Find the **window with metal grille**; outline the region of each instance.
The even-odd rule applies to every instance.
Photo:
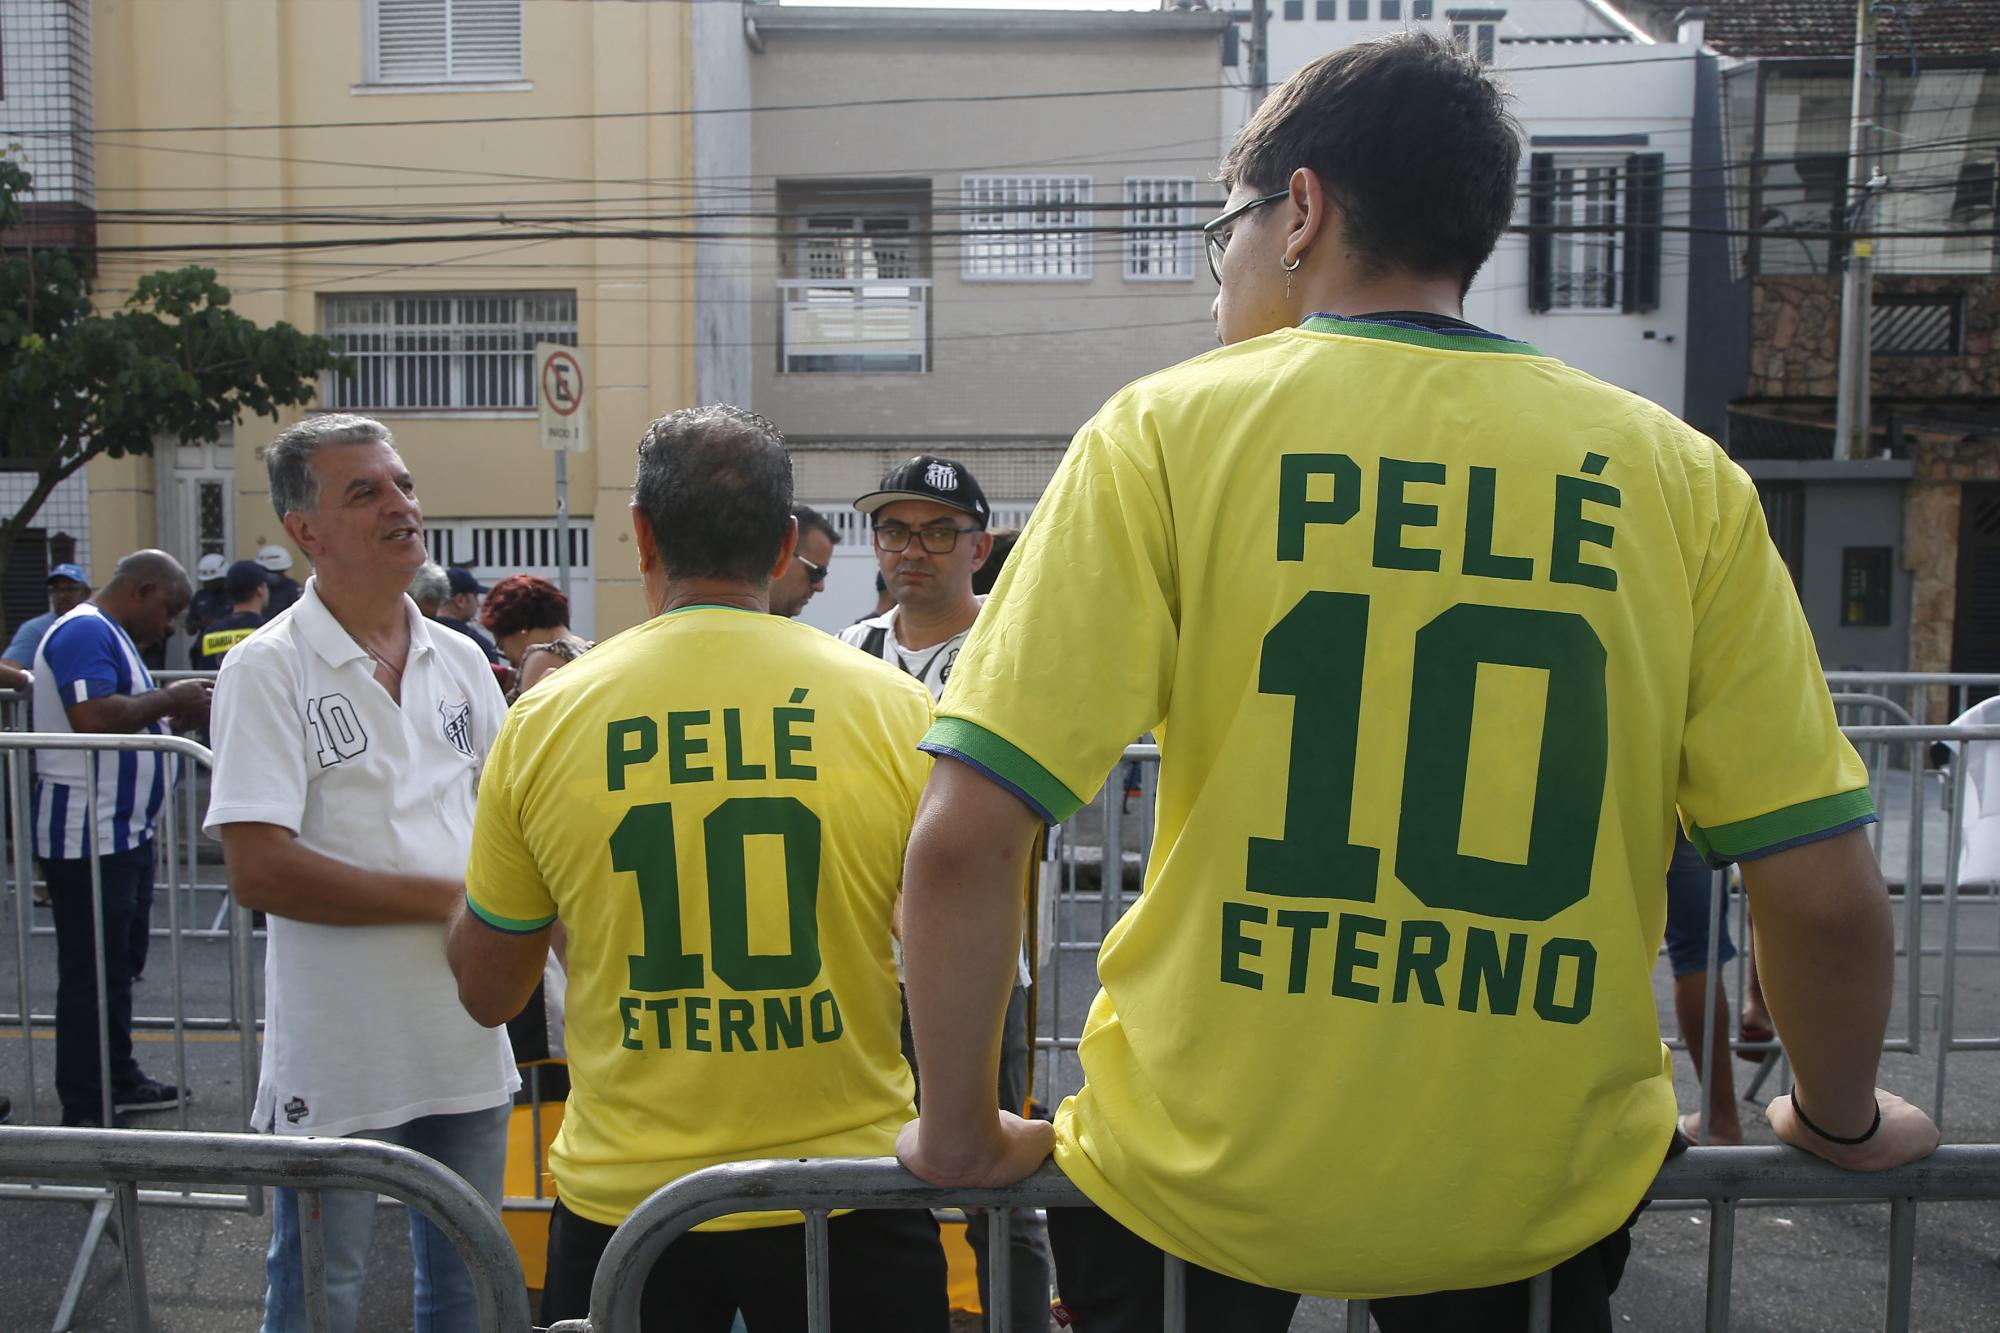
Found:
[[[912,233],[916,220],[913,216],[817,214],[799,220],[798,271],[802,277],[819,280],[904,280],[922,276]]]
[[[1955,356],[1963,354],[1963,296],[1956,294],[1883,294],[1873,297],[1870,322],[1871,348],[1875,354],[1889,356]]]
[[[530,410],[536,406],[533,348],[538,341],[577,345],[576,299],[573,292],[323,296],[322,328],[352,362],[350,374],[332,376],[323,400],[332,408]]]
[[[1196,244],[1194,206],[1196,182],[1192,177],[1159,178],[1149,177],[1127,177],[1124,188],[1125,209],[1124,277],[1134,281],[1188,281],[1194,277]]]
[[[522,0],[364,0],[366,82],[379,83],[489,82],[521,79],[523,72]]]
[[[968,176],[961,177],[963,216],[961,278],[970,281],[1082,281],[1092,276],[1091,222],[1092,182],[1088,176]]]
[[[1536,153],[1530,159],[1529,306],[1534,310],[1646,312],[1658,308],[1660,297],[1660,234],[1663,157],[1659,154],[1601,155]]]

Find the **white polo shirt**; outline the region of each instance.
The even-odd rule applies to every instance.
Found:
[[[207,831],[246,821],[290,828],[305,848],[366,869],[462,879],[470,847],[478,776],[506,709],[498,684],[475,644],[454,633],[435,633],[406,597],[411,644],[398,705],[374,678],[372,661],[319,600],[315,578],[293,606],[227,655],[217,681],[210,725],[216,759]],[[266,1041],[252,1128],[282,1133],[336,1136],[399,1125],[422,1116],[471,1112],[507,1103],[520,1083],[504,1031],[480,1027],[460,1006],[439,923],[338,928],[271,916],[266,960]]]

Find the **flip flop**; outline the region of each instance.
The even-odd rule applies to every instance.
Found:
[[[1776,1039],[1776,1032],[1767,1025],[1753,1026],[1747,1022],[1740,1022],[1737,1036],[1740,1042],[1770,1042]],[[1737,1057],[1752,1064],[1761,1064],[1770,1052],[1766,1050],[1740,1050],[1736,1051]]]

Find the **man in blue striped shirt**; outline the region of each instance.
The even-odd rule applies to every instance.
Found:
[[[166,1109],[179,1104],[183,1090],[148,1077],[133,1058],[130,1028],[133,977],[143,969],[149,936],[154,873],[153,827],[177,772],[174,757],[156,751],[39,751],[33,799],[34,844],[49,885],[58,943],[56,1084],[65,1125],[104,1125],[92,896],[92,858],[98,861],[102,892],[106,1021],[114,1125],[123,1111]],[[195,727],[207,717],[209,689],[194,681],[156,689],[139,651],[165,638],[191,599],[191,584],[183,567],[165,551],[141,550],[119,561],[113,578],[98,594],[61,617],[43,639],[34,658],[34,725],[37,732],[165,735],[171,723]]]

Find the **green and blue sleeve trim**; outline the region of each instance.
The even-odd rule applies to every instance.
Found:
[[[490,927],[507,934],[535,934],[547,928],[558,918],[554,912],[538,920],[521,920],[507,917],[482,907],[468,894],[466,900],[467,909],[476,917]]]
[[[1831,837],[1878,821],[1872,794],[1866,787],[1819,798],[1734,823],[1710,828],[1690,824],[1689,837],[1711,865],[1719,868],[1734,862],[1753,860]]]
[[[1074,814],[1085,803],[1026,752],[975,723],[956,717],[937,717],[918,747],[925,752],[964,763],[1012,793],[1047,823],[1060,823]]]

